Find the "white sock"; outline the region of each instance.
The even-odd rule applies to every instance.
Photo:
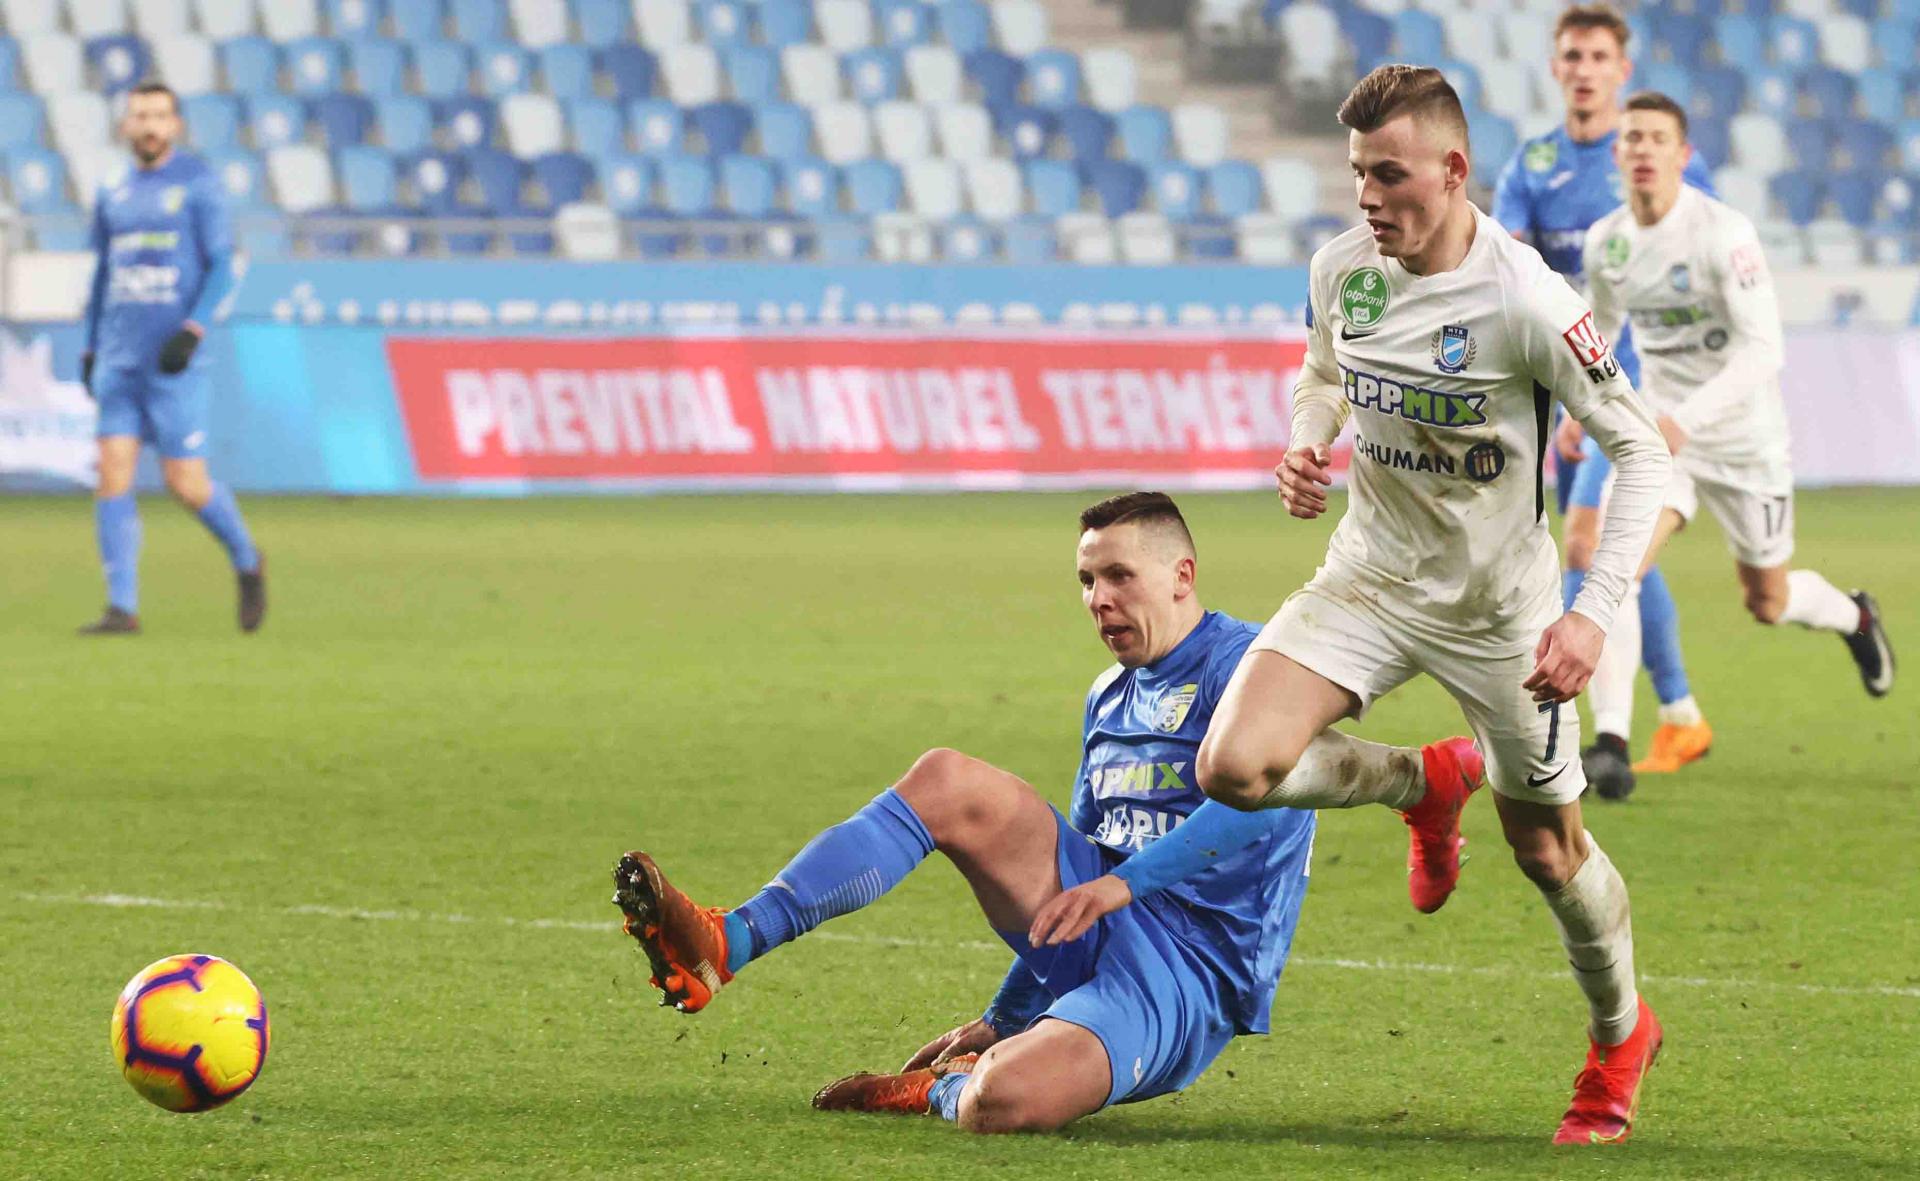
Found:
[[[1673,702],[1662,704],[1658,711],[1658,719],[1663,724],[1681,726],[1691,726],[1700,724],[1704,720],[1703,715],[1694,697],[1690,694]]]
[[[1425,790],[1423,755],[1419,750],[1367,742],[1328,728],[1312,741],[1290,774],[1262,800],[1260,807],[1343,808],[1376,803],[1403,810],[1418,802]]]
[[[1638,584],[1635,580],[1620,604],[1606,638],[1601,655],[1588,687],[1588,698],[1596,734],[1610,734],[1625,739],[1631,736],[1634,689],[1641,655],[1641,629]]]
[[[1589,857],[1564,888],[1544,895],[1558,926],[1576,981],[1589,1002],[1592,1038],[1603,1046],[1617,1045],[1631,1035],[1637,1022],[1638,1000],[1634,981],[1633,950],[1627,887],[1608,857],[1588,832]]]
[[[1779,621],[1783,623],[1793,623],[1812,629],[1851,633],[1859,629],[1860,609],[1854,601],[1813,570],[1791,570],[1787,576],[1788,600]]]

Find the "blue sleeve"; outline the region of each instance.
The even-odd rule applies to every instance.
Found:
[[[245,263],[235,250],[230,222],[217,179],[210,177],[196,186],[193,205],[194,225],[204,268],[201,288],[188,312],[187,318],[203,327],[209,327],[225,318]]]
[[[1524,143],[1502,170],[1494,191],[1491,216],[1511,233],[1531,241],[1534,230],[1531,206],[1523,175]]]
[[[84,341],[83,352],[96,353],[99,326],[104,307],[109,270],[108,239],[103,194],[97,194],[89,232],[89,248],[95,256],[95,267],[90,281],[89,294],[83,318]]]
[[[1003,1038],[1013,1036],[1023,1031],[1047,1009],[1054,999],[1022,960],[1016,957],[981,1019]]]
[[[1701,154],[1696,151],[1692,156],[1683,173],[1683,179],[1686,183],[1710,196],[1718,197],[1713,181],[1711,170]]]
[[[1136,901],[1161,890],[1194,877],[1206,869],[1245,850],[1286,818],[1278,809],[1244,812],[1208,799],[1183,822],[1143,850],[1127,858],[1111,872],[1128,884]]]

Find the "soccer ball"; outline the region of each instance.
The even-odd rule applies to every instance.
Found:
[[[269,1038],[267,1011],[262,994],[242,971],[227,961],[208,955],[176,955],[154,962],[134,976],[119,995],[111,1018],[111,1041],[116,1058],[127,1081],[148,1101],[173,1112],[209,1111],[237,1097],[255,1081],[265,1061]]]

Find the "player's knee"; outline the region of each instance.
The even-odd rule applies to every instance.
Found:
[[[1570,880],[1576,867],[1574,851],[1544,832],[1527,838],[1511,841],[1515,860],[1522,873],[1542,891],[1551,892],[1559,890]]]
[[[1251,810],[1262,804],[1276,785],[1284,786],[1285,777],[1292,771],[1292,765],[1276,766],[1273,760],[1259,757],[1253,752],[1224,743],[1205,742],[1196,758],[1196,774],[1203,791],[1209,798],[1242,810]]]
[[[209,482],[204,475],[172,472],[166,472],[165,483],[170,495],[185,508],[196,510],[204,507],[210,498],[211,490]]]
[[[1034,1087],[1021,1079],[1017,1069],[1012,1069],[989,1055],[980,1062],[960,1100],[958,1122],[964,1130],[984,1134],[1055,1131],[1071,1120]]]
[[[936,747],[922,754],[895,787],[896,792],[914,809],[938,847],[948,850],[971,843],[973,835],[989,832],[1001,817],[1004,803],[983,778],[975,774],[982,764],[957,750]]]
[[[1747,588],[1744,593],[1744,605],[1756,622],[1767,625],[1776,624],[1787,607],[1786,595],[1763,588]]]

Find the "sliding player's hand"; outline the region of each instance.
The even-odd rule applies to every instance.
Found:
[[[1081,937],[1100,919],[1127,906],[1134,899],[1128,883],[1115,875],[1107,874],[1056,895],[1041,907],[1030,926],[1029,937],[1030,945],[1036,948],[1070,942]]]
[[[1606,635],[1595,622],[1584,615],[1569,611],[1544,631],[1536,648],[1536,667],[1522,686],[1531,691],[1535,702],[1570,702],[1584,689],[1598,662]]]
[[[902,1067],[902,1073],[908,1072],[939,1064],[953,1057],[984,1051],[1000,1040],[1000,1035],[982,1019],[976,1019],[935,1038],[913,1055]]]
[[[172,335],[164,344],[157,359],[157,366],[161,373],[171,375],[183,372],[187,367],[201,339],[201,333],[197,326],[189,323]]]
[[[1332,463],[1330,447],[1325,444],[1289,450],[1275,469],[1279,495],[1291,515],[1301,519],[1314,519],[1324,512],[1327,504],[1324,489],[1332,484],[1331,471]]]

